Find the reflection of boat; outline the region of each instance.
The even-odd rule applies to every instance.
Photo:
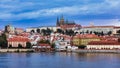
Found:
[[[62,52],[66,52],[68,50],[64,49],[60,48],[62,49],[56,49],[56,51]]]

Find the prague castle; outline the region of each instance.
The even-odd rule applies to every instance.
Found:
[[[81,25],[77,24],[73,21],[71,21],[65,20],[63,16],[61,16],[60,20],[58,17],[57,20],[56,25],[57,27],[61,27],[63,29],[73,29],[73,30],[77,28],[81,28]]]

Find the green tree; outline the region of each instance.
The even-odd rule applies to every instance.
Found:
[[[85,49],[86,47],[86,45],[79,45],[78,48],[81,49]]]
[[[18,48],[23,48],[21,44],[18,44]]]
[[[110,32],[106,33],[110,36],[112,33],[112,31],[108,31]]]
[[[94,32],[90,31],[90,35],[91,34]]]
[[[12,45],[10,43],[9,48],[12,48]]]
[[[7,39],[5,33],[3,33],[0,37],[0,47],[3,48],[7,48]]]
[[[87,35],[89,32],[89,30],[87,30],[86,33]]]
[[[59,33],[63,33],[63,30],[61,29],[57,29],[58,34]]]
[[[44,29],[42,29],[41,32],[45,37],[46,35],[46,30]]]
[[[33,30],[31,30],[31,33],[35,33],[35,31]]]
[[[39,43],[51,44],[50,43],[50,41],[48,40],[40,40]]]
[[[52,43],[51,46],[51,48],[55,48],[55,43]]]
[[[75,35],[74,31],[71,29],[69,30],[65,30],[65,34],[71,36]]]
[[[37,29],[36,32],[39,33],[40,33],[40,29]]]
[[[26,48],[32,48],[32,46],[30,42],[26,42]]]

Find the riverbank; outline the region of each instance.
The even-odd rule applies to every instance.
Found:
[[[0,49],[0,52],[34,52],[34,49]]]
[[[72,52],[83,53],[120,53],[120,50],[88,50],[84,49],[86,50],[82,49],[77,49],[79,50],[72,50]]]
[[[91,50],[83,49],[79,49],[77,50],[73,50],[59,51],[53,51],[56,52],[69,52],[82,53],[120,53],[120,50]],[[34,50],[36,49],[0,49],[0,53],[5,52],[38,52]],[[50,50],[49,52],[51,52]]]

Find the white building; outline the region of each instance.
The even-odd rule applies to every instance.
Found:
[[[84,26],[86,27],[81,27],[83,28],[79,31],[82,32],[86,33],[88,30],[89,34],[91,32],[98,32],[109,33],[107,32],[112,31],[113,33],[114,26]]]
[[[113,34],[119,34],[116,32],[120,30],[120,25],[119,27],[115,26],[117,27],[114,27]]]
[[[40,29],[40,32],[43,28],[44,29],[46,30],[47,28],[54,31],[54,32],[58,30],[57,29],[61,28],[60,27],[52,26],[45,26],[47,27],[43,26],[45,27],[38,27],[28,28],[27,27],[26,32],[31,32],[31,30],[34,30],[36,33],[37,29]]]
[[[120,49],[120,42],[116,41],[94,41],[90,42],[87,46],[87,49]]]

